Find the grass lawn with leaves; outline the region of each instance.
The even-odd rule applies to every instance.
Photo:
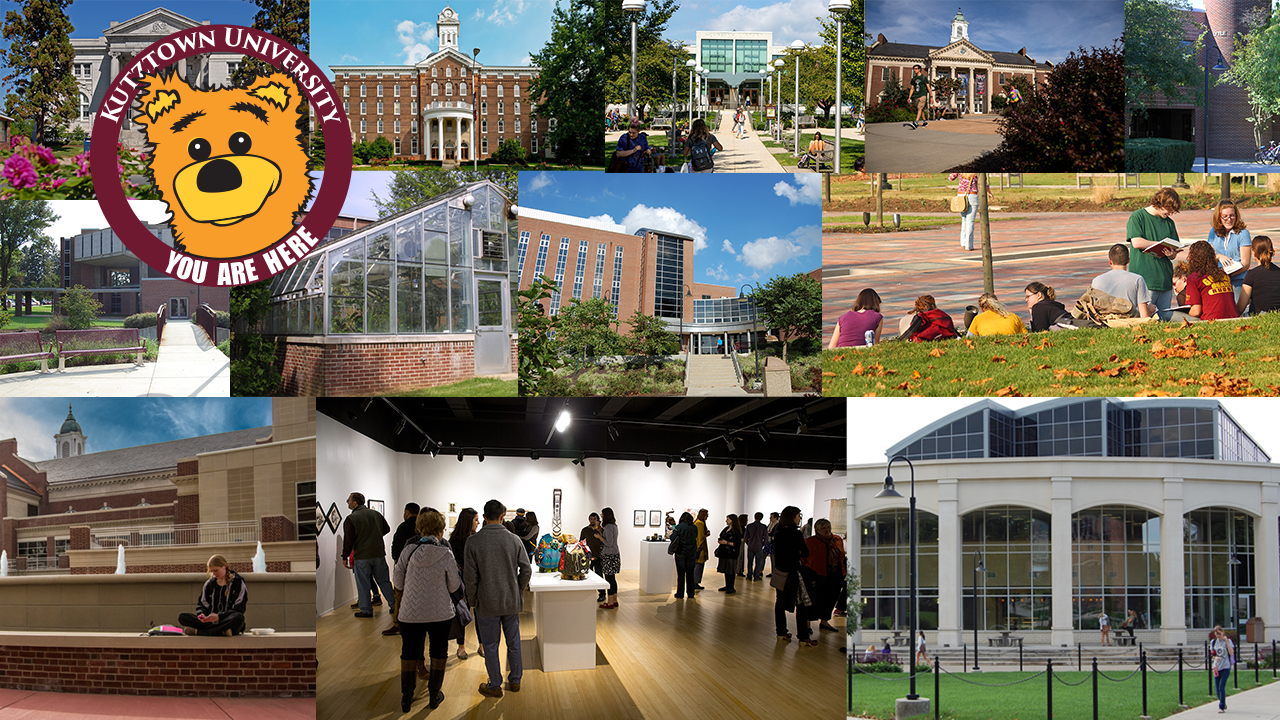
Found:
[[[922,216],[902,215],[900,230],[894,230],[891,216],[885,219],[885,227],[881,228],[876,223],[876,214],[872,213],[872,225],[864,226],[860,215],[823,216],[823,233],[882,233],[929,229],[961,224],[960,216],[956,214],[949,217],[937,216]],[[992,223],[1003,220],[1026,219],[1025,217],[993,217],[989,219]]]
[[[940,717],[950,720],[1029,720],[1046,717],[1047,678],[1042,672],[989,672],[953,675],[942,673],[938,695],[934,698],[934,679],[932,675],[917,678],[917,692],[921,697],[939,700]],[[908,675],[886,674],[874,675],[856,674],[852,677],[850,715],[887,720],[894,717],[895,699],[907,696]],[[1099,718],[1137,718],[1142,716],[1142,674],[1129,671],[1112,671],[1105,674],[1119,683],[1098,677]],[[1078,719],[1093,717],[1093,702],[1091,672],[1055,671],[1053,686],[1053,717]],[[1147,670],[1147,708],[1151,718],[1165,718],[1180,712],[1177,671],[1161,674]],[[1188,671],[1183,674],[1183,700],[1192,707],[1216,700],[1207,693],[1208,685],[1205,671]],[[1238,673],[1239,692],[1273,682],[1269,671],[1265,671],[1256,685],[1252,670]],[[1021,684],[995,688],[971,684],[1004,685],[1022,680]],[[1231,687],[1227,705],[1237,690]]]
[[[483,377],[470,379],[456,383],[411,391],[385,394],[392,397],[513,397],[517,395],[517,380],[502,380],[495,378]]]
[[[1131,328],[1084,329],[917,343],[890,341],[866,349],[848,348],[823,351],[823,394],[829,396],[1211,396],[1280,395],[1280,313],[1274,312],[1239,320],[1181,324],[1150,322]]]

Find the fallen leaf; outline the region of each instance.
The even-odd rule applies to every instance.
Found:
[[[864,369],[860,361],[852,370],[851,373],[853,375],[864,375]]]
[[[862,396],[864,397],[876,397],[876,393],[872,392],[870,393],[866,393]]]
[[[922,377],[920,372],[917,370],[913,370],[911,376],[912,379],[918,379]]]
[[[1082,355],[1087,353],[1089,351],[1085,350],[1080,350],[1082,351],[1076,351],[1075,355],[1076,354]]]
[[[994,356],[991,358],[991,362],[996,363],[1002,363],[1006,362],[1005,356]]]
[[[1066,368],[1060,368],[1053,371],[1056,378],[1060,380],[1066,376],[1077,377],[1086,377],[1087,373]]]
[[[932,357],[940,357],[945,355],[945,350],[939,347],[938,347],[931,350],[928,354]]]
[[[967,338],[966,337],[963,341],[966,346],[971,349],[975,346],[974,345],[973,341]]]
[[[1233,333],[1239,333],[1245,331],[1245,330],[1256,329],[1256,327],[1251,325],[1240,325],[1233,328]]]
[[[1112,354],[1108,359],[1109,362],[1116,362],[1118,359],[1118,355],[1114,354]]]
[[[1191,338],[1180,340],[1176,338],[1171,338],[1167,341],[1161,340],[1152,344],[1151,350],[1152,356],[1159,359],[1168,358],[1191,358],[1200,353],[1196,345],[1195,339]]]
[[[1043,339],[1040,344],[1035,346],[1034,349],[1039,350],[1043,350],[1048,348],[1052,346],[1052,345],[1047,339]]]
[[[993,378],[990,377],[979,380],[969,381],[969,385],[984,385],[992,380]]]
[[[825,371],[823,373],[822,371],[822,376],[827,377],[833,377],[837,376],[837,374],[833,372],[829,372]]]
[[[1047,364],[1043,364],[1036,367],[1039,370],[1049,369],[1051,366]]]
[[[1069,393],[1074,394],[1083,394],[1083,390],[1082,386],[1071,386],[1068,390]]]
[[[1017,386],[1011,385],[995,391],[995,395],[999,397],[1025,397],[1025,394],[1019,392]]]
[[[1159,390],[1145,389],[1134,394],[1134,397],[1175,397],[1179,395],[1177,393]]]
[[[901,390],[909,390],[909,381],[905,381],[897,385],[896,385],[894,389]]]
[[[841,361],[845,358],[844,354],[838,354],[840,355],[833,356],[832,359],[834,361]]]
[[[1277,356],[1264,356],[1258,359],[1264,362],[1269,362],[1277,360]]]

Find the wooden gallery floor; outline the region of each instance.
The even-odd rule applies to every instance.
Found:
[[[524,673],[520,692],[493,699],[479,695],[476,687],[487,678],[483,659],[478,654],[474,624],[467,627],[467,660],[458,661],[453,641],[443,689],[446,699],[435,712],[429,709],[422,681],[409,717],[552,720],[654,718],[721,718],[775,720],[780,717],[840,718],[844,688],[843,617],[832,621],[842,632],[822,631],[816,648],[776,640],[773,623],[773,592],[766,583],[738,580],[738,592],[730,597],[716,591],[724,576],[708,571],[702,580],[707,589],[693,600],[638,593],[638,572],[629,570],[618,576],[620,608],[597,611],[597,668],[590,670],[542,673],[537,653],[530,595],[526,594],[521,626]],[[355,619],[345,607],[319,618],[317,626],[319,673],[317,720],[400,718],[399,638],[380,635],[391,621],[385,607],[375,608],[374,619]],[[788,615],[794,636],[794,615]]]

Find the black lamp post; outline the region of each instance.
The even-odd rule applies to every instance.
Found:
[[[667,149],[668,154],[673,153],[676,146],[677,133],[676,128],[677,79],[677,64],[679,55],[684,47],[683,43],[677,40],[673,40],[668,43],[669,48],[673,53],[673,80],[671,102],[671,139]]]
[[[893,463],[899,460],[907,462],[911,472],[911,492],[909,502],[909,524],[910,546],[909,564],[910,586],[909,605],[908,609],[910,630],[910,646],[914,645],[917,634],[917,615],[916,611],[917,593],[917,539],[916,516],[916,497],[914,493],[914,467],[908,458],[902,455],[897,455],[888,462],[884,487],[875,497],[880,498],[903,497],[895,488],[892,476],[888,474]],[[919,696],[916,691],[916,674],[913,669],[910,675],[910,687],[907,700],[918,700]]]
[[[757,316],[753,298],[751,298],[751,304],[752,320],[753,324],[752,341],[753,352],[755,356],[756,378],[760,379],[757,333]],[[746,298],[743,290],[748,287],[752,288],[752,297],[757,290],[758,292],[758,287],[750,283],[746,283],[739,288],[740,296]]]
[[[983,562],[979,551],[975,551],[974,582],[974,594],[973,592],[974,606],[973,620],[974,628],[974,640],[975,650],[973,671],[980,671],[978,656],[978,615],[979,599],[977,591],[978,575],[985,572],[985,566]]]
[[[1204,120],[1205,135],[1204,136],[1204,160],[1203,165],[1206,185],[1207,183],[1207,164],[1209,153],[1209,148],[1208,144],[1209,138],[1208,128],[1209,108],[1209,73],[1210,69],[1207,59],[1209,50],[1206,47],[1205,86],[1205,97]],[[1219,57],[1212,70],[1221,70],[1225,69],[1221,53],[1219,51]]]
[[[691,292],[687,284],[682,284],[682,288],[685,292],[681,294],[680,309],[680,341],[682,350],[684,341],[683,334],[684,297],[691,297]],[[692,351],[692,341],[690,344],[690,351]]]
[[[1230,615],[1231,621],[1231,627],[1233,631],[1237,632],[1237,645],[1239,645],[1239,638],[1238,634],[1239,626],[1237,615],[1238,609],[1238,583],[1237,579],[1238,567],[1242,564],[1238,558],[1235,546],[1233,546],[1228,562],[1232,584],[1232,603]]]

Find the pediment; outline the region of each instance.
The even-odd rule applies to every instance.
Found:
[[[456,48],[448,47],[434,53],[415,64],[415,67],[424,68],[429,68],[447,57],[453,57],[462,65],[469,68],[473,65],[473,59]]]
[[[966,39],[961,39],[946,46],[930,51],[929,60],[959,61],[957,62],[972,61],[995,62],[994,57],[981,49]]]
[[[120,22],[104,31],[104,36],[117,39],[128,36],[165,36],[188,28],[201,26],[202,23],[164,8],[157,8],[136,17]]]

